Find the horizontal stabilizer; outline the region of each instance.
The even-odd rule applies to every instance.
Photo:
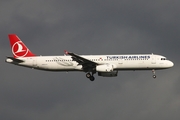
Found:
[[[10,62],[21,63],[25,61],[18,59],[17,59],[13,57],[7,57],[6,62]]]

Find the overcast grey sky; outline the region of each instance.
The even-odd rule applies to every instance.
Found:
[[[15,0],[17,1],[0,0],[0,29],[1,33],[0,38],[0,43],[1,65],[0,70],[1,74],[0,95],[0,120],[66,120],[70,119],[77,120],[166,120],[180,120],[180,86],[179,63],[180,59],[179,55],[180,35],[180,17],[179,13],[180,9],[180,0],[153,0],[149,1],[141,0],[92,0],[88,1],[80,0],[54,0],[48,1],[38,0]],[[29,48],[33,52],[39,55],[64,55],[63,50],[68,50],[80,54],[125,54],[148,53],[152,53],[164,55],[169,59],[174,62],[175,66],[171,69],[160,71],[156,71],[157,79],[153,80],[151,71],[119,71],[118,77],[112,78],[96,77],[95,81],[91,82],[85,77],[85,73],[81,72],[55,72],[57,73],[34,70],[8,64],[4,62],[6,56],[12,56],[7,35],[10,33],[14,33],[18,35]]]

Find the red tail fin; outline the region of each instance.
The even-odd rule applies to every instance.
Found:
[[[23,57],[31,57],[36,55],[32,53],[20,39],[17,35],[13,34],[12,34],[7,35],[9,36],[10,43],[13,55],[14,55],[14,58]]]

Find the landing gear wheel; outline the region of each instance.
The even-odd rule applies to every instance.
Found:
[[[156,75],[153,75],[154,80],[156,77]]]
[[[89,79],[92,81],[96,80],[95,79],[94,76],[91,76]]]
[[[155,71],[153,68],[152,71],[154,80],[156,78]]]
[[[95,78],[92,73],[92,76],[91,73],[88,73],[87,72],[86,77],[90,79],[90,81],[94,81],[95,79]]]
[[[91,76],[90,72],[89,74],[88,72],[86,75],[87,78],[90,78]]]

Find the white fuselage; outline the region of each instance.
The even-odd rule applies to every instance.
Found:
[[[82,55],[80,56],[89,60],[103,65],[106,64],[108,65],[109,64],[113,65],[114,70],[141,70],[164,69],[169,68],[173,66],[173,62],[170,61],[165,58],[164,56],[152,54],[139,54],[135,55]],[[18,58],[19,60],[23,60],[24,62],[17,63],[12,60],[9,58],[6,59],[6,63],[7,62],[18,65],[32,68],[37,69],[51,71],[82,71],[82,65],[80,65],[75,61],[72,60],[71,56],[36,56],[32,57],[26,57]]]
[[[99,76],[108,77],[116,77],[118,74],[118,70],[152,70],[153,74],[153,78],[156,78],[155,71],[156,70],[169,68],[173,66],[173,62],[167,60],[164,56],[151,54],[147,54],[127,55],[79,55],[71,52],[65,51],[67,50],[64,51],[66,55],[62,56],[37,56],[29,50],[16,34],[10,34],[8,35],[13,55],[13,57],[7,57],[6,62],[17,65],[36,69],[50,71],[81,71],[86,72],[86,77],[92,81],[96,80],[95,79],[94,74],[98,73]]]

